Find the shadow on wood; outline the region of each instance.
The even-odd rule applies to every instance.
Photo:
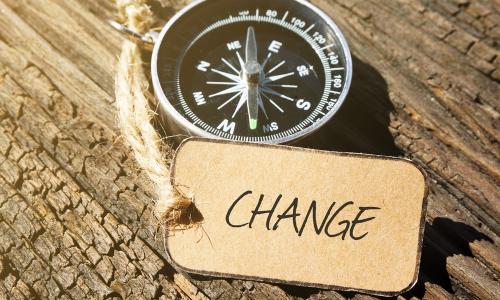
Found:
[[[411,294],[422,298],[425,291],[424,282],[430,282],[439,285],[444,288],[449,292],[453,293],[451,280],[446,268],[447,258],[457,255],[473,257],[469,244],[475,241],[486,240],[490,242],[493,241],[489,237],[479,232],[469,225],[446,218],[439,217],[434,220],[432,224],[426,223],[423,245],[423,249],[420,267],[420,276],[417,285],[412,289]],[[439,239],[440,245],[435,244]]]
[[[348,96],[339,112],[334,116],[330,122],[313,134],[298,142],[297,146],[327,150],[365,153],[383,155],[398,156],[402,153],[395,145],[393,137],[389,131],[389,115],[395,109],[389,98],[387,83],[378,71],[370,65],[353,56],[353,76],[351,88]]]

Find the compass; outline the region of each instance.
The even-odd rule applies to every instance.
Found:
[[[340,30],[328,16],[309,2],[301,0],[198,0],[181,10],[163,28],[156,41],[152,59],[152,73],[153,85],[163,113],[176,130],[199,136],[249,142],[272,143],[286,143],[296,140],[313,132],[330,120],[345,100],[352,78],[352,62],[348,46]]]

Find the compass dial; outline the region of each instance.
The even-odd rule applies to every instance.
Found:
[[[225,0],[195,1],[176,16],[162,30],[153,54],[152,73],[155,90],[166,115],[177,123],[180,127],[198,135],[241,141],[273,143],[285,143],[299,138],[317,129],[332,117],[344,100],[350,84],[352,67],[350,53],[343,36],[335,25],[326,15],[309,3],[301,0],[247,0],[243,1]]]

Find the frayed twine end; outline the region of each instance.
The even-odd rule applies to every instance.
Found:
[[[173,233],[177,231],[181,231],[199,227],[202,225],[204,219],[201,213],[198,209],[193,201],[189,199],[183,198],[181,200],[176,202],[174,206],[164,211],[158,212],[160,220],[160,226],[164,226],[169,233]],[[157,208],[161,210],[161,207]]]
[[[194,199],[194,195],[188,195],[184,193],[176,186],[175,187],[170,181],[168,185],[163,185],[158,192],[159,195],[159,199],[156,204],[156,212],[161,224],[165,226],[170,231],[176,231],[190,229],[194,227],[198,227],[203,221],[203,217],[201,213],[196,207]]]

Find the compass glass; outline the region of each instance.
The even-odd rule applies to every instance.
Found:
[[[153,55],[153,80],[156,92],[167,115],[175,120],[180,127],[198,135],[217,137],[241,141],[272,143],[281,143],[293,140],[312,132],[333,116],[346,96],[351,76],[351,60],[348,48],[342,35],[330,19],[309,3],[297,0],[246,0],[242,1],[226,0],[211,0],[196,2],[177,15],[162,31]]]

